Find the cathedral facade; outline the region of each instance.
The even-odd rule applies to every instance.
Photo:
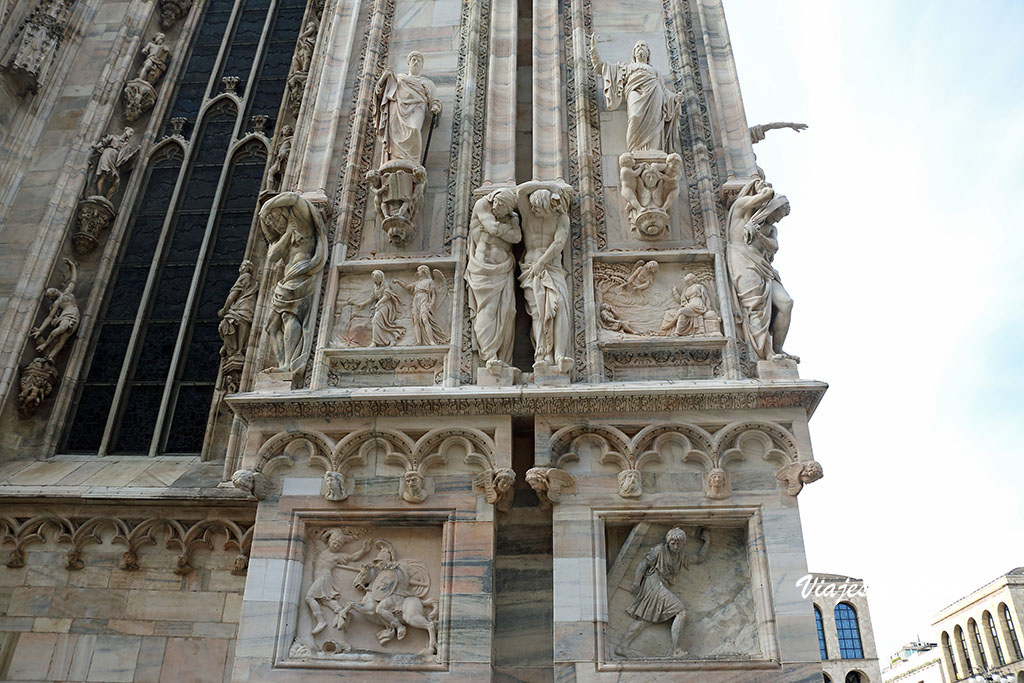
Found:
[[[790,203],[756,163],[752,145],[787,122],[748,126],[720,0],[0,0],[0,302],[4,303],[0,333],[0,673],[8,680],[185,681],[397,680],[594,681],[821,681],[815,613],[796,583],[807,571],[798,507],[800,491],[824,475],[812,452],[807,424],[827,386],[798,376],[798,358],[784,349],[793,303],[772,263]]]

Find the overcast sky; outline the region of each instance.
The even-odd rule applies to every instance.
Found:
[[[809,122],[805,132],[773,131],[755,150],[770,182],[790,199],[793,213],[779,224],[780,250],[775,263],[796,304],[787,350],[802,357],[801,377],[825,380],[831,385],[810,425],[815,454],[827,475],[799,496],[809,569],[865,579],[880,660],[914,637],[933,638],[931,619],[940,609],[1024,562],[1024,193],[1024,2],[917,1],[724,0],[749,125],[777,120]]]

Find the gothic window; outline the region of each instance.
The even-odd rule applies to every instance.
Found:
[[[852,606],[847,603],[838,603],[835,608],[834,612],[840,649],[840,658],[845,659],[863,659],[863,652],[861,638],[856,613]]]
[[[851,671],[846,675],[845,679],[845,683],[861,683],[862,678],[859,672],[855,671]]]
[[[943,646],[945,650],[952,669],[954,679],[959,679],[959,671],[948,632],[943,632],[942,636]]]
[[[955,635],[957,639],[959,648],[965,664],[965,672],[969,675],[974,674],[974,669],[962,628],[958,625],[955,629]]]
[[[818,606],[814,605],[813,607],[818,637],[820,657],[823,661],[828,659],[828,655],[823,623],[822,613]]]
[[[994,619],[990,612],[986,611],[983,616],[985,618],[992,640],[994,652],[999,666],[1003,665],[1006,663],[996,626]]]
[[[983,645],[980,632],[977,623],[973,618],[968,622],[976,645],[980,666],[983,671],[988,669],[988,664]]]
[[[1017,635],[1011,613],[1007,605],[1002,604],[1003,617],[1009,637],[1010,643],[1014,652],[1016,661],[1022,659],[1021,647]]]
[[[125,199],[125,206],[134,204],[119,260],[105,293],[106,302],[92,337],[92,357],[84,374],[65,440],[66,451],[106,454],[200,454],[219,364],[218,313],[246,255],[273,126],[269,122],[263,135],[246,135],[251,114],[263,114],[273,122],[280,108],[291,57],[305,10],[305,0],[208,0],[190,42],[191,49],[164,117],[164,132],[179,135],[159,144],[142,164],[147,175],[138,196]],[[239,99],[220,94],[222,77],[238,77],[234,90]]]

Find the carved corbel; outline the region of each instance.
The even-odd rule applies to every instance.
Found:
[[[239,489],[245,491],[259,500],[263,500],[272,492],[273,488],[272,482],[261,472],[254,470],[240,469],[233,474],[231,479],[234,486]]]
[[[777,481],[785,486],[785,494],[796,497],[802,490],[804,485],[818,480],[823,477],[823,469],[817,461],[808,461],[791,463],[779,469],[776,474]]]
[[[494,469],[488,469],[476,475],[473,480],[473,488],[475,493],[483,493],[487,502],[493,505],[498,511],[507,512],[511,509],[514,497],[514,485],[517,474],[510,468],[498,468]]]
[[[527,482],[534,490],[539,498],[541,507],[547,508],[560,502],[563,493],[574,493],[576,489],[576,481],[573,475],[557,468],[549,467],[535,467],[528,470],[525,476]]]

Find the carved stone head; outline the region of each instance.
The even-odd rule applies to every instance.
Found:
[[[423,475],[416,470],[406,472],[403,477],[402,498],[408,502],[415,503],[423,502],[426,498],[426,492],[424,489],[425,480]]]
[[[417,76],[421,73],[424,62],[424,57],[422,53],[414,50],[409,53],[407,60],[410,75]]]
[[[371,275],[373,281],[375,285],[379,286],[383,284],[384,280],[384,275],[383,271],[379,270],[374,270]]]
[[[800,481],[803,483],[810,483],[818,480],[823,477],[823,470],[821,465],[816,461],[811,460],[805,463],[802,468],[800,475]]]
[[[627,152],[620,155],[619,160],[620,167],[630,168],[631,169],[635,167],[636,163],[635,158],[633,154]]]
[[[651,54],[649,46],[646,41],[641,40],[636,43],[633,49],[633,58],[635,62],[649,63]]]
[[[674,527],[666,533],[666,539],[665,544],[668,550],[673,553],[678,553],[684,550],[687,538],[686,532],[681,527]]]
[[[495,470],[494,479],[494,485],[496,490],[503,493],[511,489],[514,485],[516,477],[514,470],[507,468],[500,468]]]
[[[285,124],[281,130],[281,134],[282,138],[292,136],[294,132],[292,126]]]
[[[165,38],[165,34],[161,32],[157,32],[153,38],[153,42],[158,45],[163,45]]]
[[[516,206],[516,201],[515,196],[511,190],[503,188],[503,189],[496,190],[487,195],[487,199],[491,205],[491,211],[494,216],[500,218],[510,215]]]
[[[340,552],[347,541],[349,540],[341,529],[335,528],[327,531],[324,536],[325,541],[328,548],[331,552]]]
[[[707,497],[714,499],[722,499],[731,496],[731,485],[728,472],[721,468],[714,468],[708,473],[707,488]],[[693,277],[691,274],[687,277]]]
[[[626,469],[619,472],[618,477],[619,495],[625,498],[636,498],[642,496],[641,474],[639,470],[633,469]]]
[[[417,269],[417,273],[419,277],[430,279],[430,268],[425,265],[420,265]]]

